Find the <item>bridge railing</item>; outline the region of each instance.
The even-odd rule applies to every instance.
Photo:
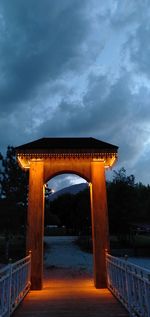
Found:
[[[27,293],[29,291],[31,283],[30,281],[31,269],[31,254],[30,255],[12,264],[10,264],[6,266],[0,270],[0,317],[9,317],[19,304]]]
[[[150,271],[148,270],[133,264],[125,260],[106,254],[107,272],[108,289],[119,299],[129,312],[130,316],[137,317],[150,317]]]

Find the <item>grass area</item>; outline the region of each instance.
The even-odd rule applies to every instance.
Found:
[[[63,236],[76,235],[76,231],[75,233],[73,229],[69,229],[64,227],[45,227],[44,230],[44,236]]]
[[[148,254],[149,256],[150,241],[150,235],[144,235],[138,234],[134,236],[134,240],[132,242],[127,240],[126,243],[122,243],[118,240],[117,236],[110,236],[110,249],[113,250],[120,250],[128,248],[129,249],[133,250],[134,255],[138,254],[138,256],[143,256]],[[81,250],[85,252],[92,253],[92,238],[88,236],[79,236],[76,241],[75,243],[79,246]]]
[[[88,253],[92,253],[93,252],[92,243],[92,238],[88,236],[79,236],[75,241],[76,245],[80,247],[79,248],[83,251]]]
[[[53,227],[55,228],[51,227],[53,228],[46,227],[44,230],[44,235],[47,236],[62,236],[67,235],[67,233],[66,228],[60,228],[56,227],[58,228]]]
[[[136,247],[150,247],[150,235],[145,235],[139,234],[135,236],[134,245]]]

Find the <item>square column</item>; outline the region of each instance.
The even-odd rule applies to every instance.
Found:
[[[30,162],[29,186],[28,212],[27,221],[27,254],[30,249],[31,251],[31,289],[38,290],[42,289],[43,269],[43,245],[44,223],[44,194],[43,173],[44,169],[43,162],[39,160],[39,161],[35,160]]]
[[[91,202],[92,224],[93,248],[94,264],[94,283],[96,288],[103,288],[107,287],[106,263],[106,249],[109,250],[109,241],[108,218],[107,204],[106,183],[105,176],[104,161],[92,161],[91,164],[91,184],[90,188],[91,198]]]

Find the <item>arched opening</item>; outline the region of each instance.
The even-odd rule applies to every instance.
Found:
[[[89,183],[84,179],[73,173],[66,173],[60,174],[60,173],[51,178],[47,185],[49,195],[46,195],[45,200],[45,218],[44,241],[45,248],[44,257],[44,269],[46,269],[46,276],[49,276],[48,282],[51,283],[51,278],[55,276],[61,278],[65,272],[66,276],[71,278],[74,273],[77,279],[82,273],[82,276],[88,276],[90,279],[93,275],[92,241],[91,222],[90,193]]]
[[[49,180],[46,184],[45,189],[45,226],[56,225],[60,227],[65,226],[67,230],[73,233],[79,234],[80,232],[84,230],[84,227],[87,227],[89,222],[90,206],[90,198],[89,183],[83,178],[74,173],[62,173],[56,175]],[[86,223],[86,218],[87,220],[87,226]]]

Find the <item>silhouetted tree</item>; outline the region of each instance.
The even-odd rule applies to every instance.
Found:
[[[138,207],[139,202],[137,192],[137,185],[135,184],[135,180],[134,175],[127,176],[125,168],[122,168],[118,171],[114,171],[114,176],[112,181],[108,183],[107,189],[108,195],[108,204],[109,218],[109,222],[110,232],[117,235],[119,240],[126,243],[129,237],[130,233],[130,227],[131,223],[135,222],[139,213],[139,205]]]
[[[26,213],[27,205],[28,183],[28,173],[23,171],[19,166],[16,158],[15,149],[12,147],[8,147],[7,150],[6,157],[0,156],[1,160],[0,177],[0,214],[1,220],[0,225],[0,229],[8,232],[12,232],[19,231],[21,226],[25,225]]]
[[[65,225],[68,229],[72,229],[75,233],[84,232],[88,231],[89,228],[91,223],[90,209],[90,205],[89,190],[85,189],[85,190],[78,193],[74,195],[67,193],[60,196],[56,199],[50,203],[50,213],[55,214],[59,217],[61,225]]]

